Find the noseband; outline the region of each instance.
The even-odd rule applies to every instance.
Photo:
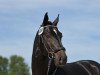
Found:
[[[44,38],[43,38],[42,34],[44,30],[44,28],[49,27],[57,28],[57,26],[48,25],[46,26],[41,26],[39,29],[38,34],[39,36],[42,40],[42,42],[45,48],[48,53],[49,63],[48,61],[48,66],[47,75],[49,75],[50,67],[52,60],[55,59],[55,53],[59,52],[57,51],[66,50],[64,49],[66,48],[62,47],[59,49],[54,50],[51,46],[48,45],[48,44]],[[55,75],[57,68],[56,68],[53,73],[53,75]],[[60,41],[60,38],[58,38],[58,40],[60,43],[62,45]],[[49,46],[49,47],[51,48],[49,49],[47,48]],[[51,50],[53,51],[50,51]]]

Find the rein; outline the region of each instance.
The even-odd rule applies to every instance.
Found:
[[[51,63],[54,58],[54,56],[50,57],[51,56],[48,56],[49,60],[48,64],[47,75],[49,75],[49,74]],[[55,74],[57,70],[57,66],[53,73],[53,75],[55,75]]]

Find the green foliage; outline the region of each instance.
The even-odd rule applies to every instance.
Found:
[[[0,75],[8,75],[8,59],[6,58],[2,58],[4,57],[0,56]]]
[[[29,70],[29,69],[28,65],[24,62],[24,58],[23,58],[20,56],[14,55],[10,57],[9,62],[7,58],[2,58],[4,57],[0,56],[0,75],[30,75]]]

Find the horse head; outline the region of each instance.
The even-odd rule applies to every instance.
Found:
[[[62,44],[61,40],[62,38],[62,34],[58,29],[57,25],[59,20],[59,14],[58,16],[53,22],[49,21],[48,14],[47,12],[44,17],[44,18],[43,22],[38,31],[37,34],[39,36],[39,40],[37,41],[41,41],[39,43],[39,45],[42,45],[41,49],[42,47],[41,51],[42,50],[41,52],[43,54],[41,55],[48,56],[48,58],[54,58],[54,62],[56,66],[61,66],[65,64],[66,64],[67,58],[65,51],[65,49]],[[40,44],[41,43],[43,44]]]

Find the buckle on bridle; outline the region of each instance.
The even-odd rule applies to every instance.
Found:
[[[55,53],[53,52],[49,52],[48,54],[48,58],[51,59],[55,59]]]

